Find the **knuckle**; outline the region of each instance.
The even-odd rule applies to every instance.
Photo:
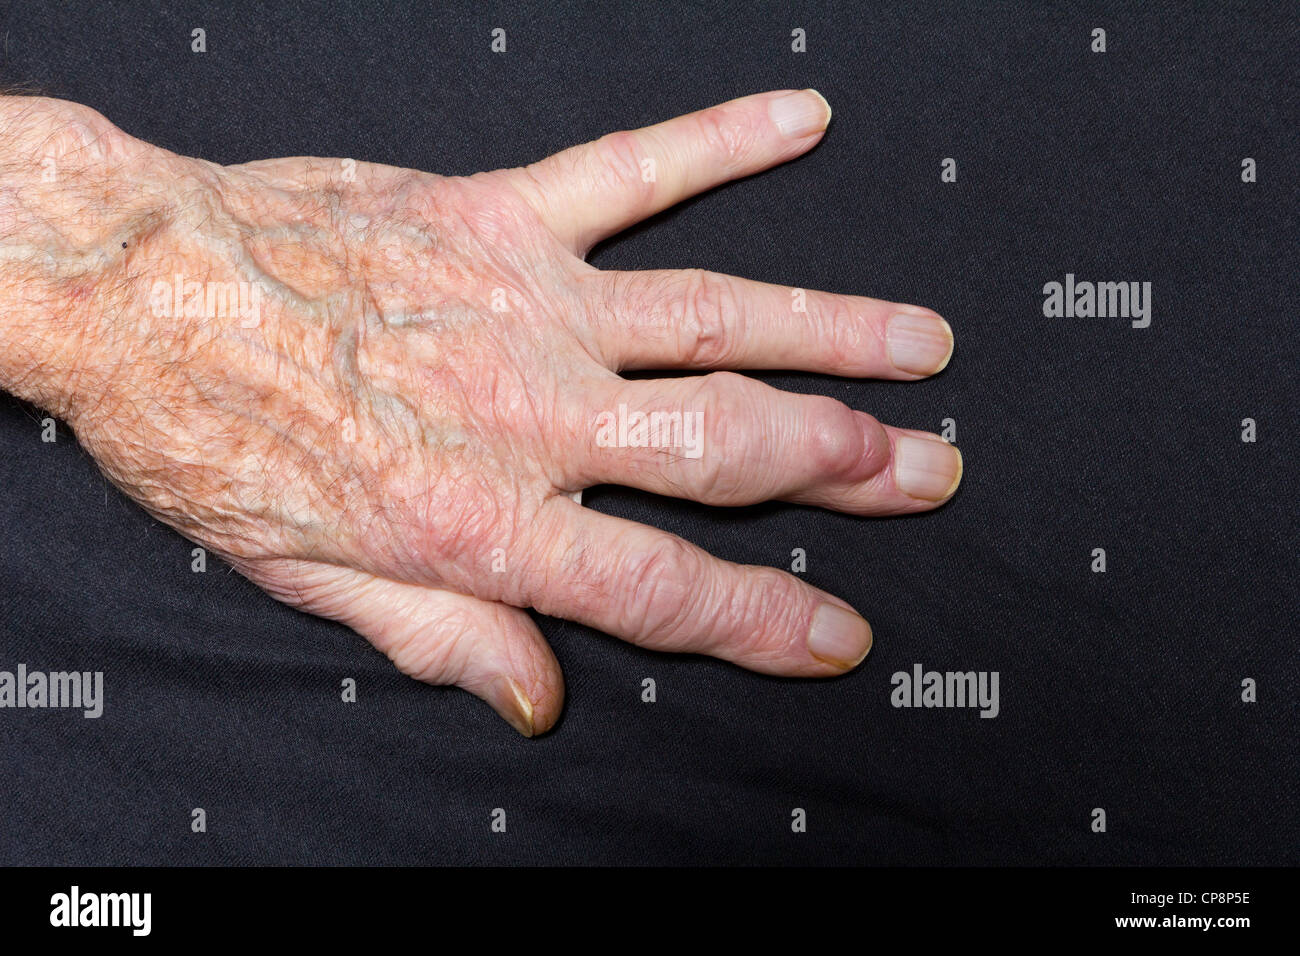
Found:
[[[721,110],[706,110],[698,116],[699,135],[711,158],[729,172],[739,169],[756,141],[756,130],[751,124],[737,122]]]
[[[421,501],[420,543],[415,559],[441,576],[450,575],[454,569],[480,567],[483,559],[495,546],[509,546],[514,503],[510,496],[477,480],[466,477],[445,475],[433,482]]]
[[[676,319],[681,355],[689,364],[702,367],[715,367],[729,363],[732,342],[743,338],[743,320],[732,284],[724,277],[702,269],[692,268],[685,271]]]
[[[700,579],[696,571],[696,556],[692,547],[680,539],[668,537],[626,557],[621,577],[628,589],[625,608],[627,632],[633,635],[635,643],[662,646],[681,630],[682,623],[689,619]]]
[[[804,452],[817,472],[822,473],[837,471],[860,456],[864,446],[861,430],[858,426],[855,413],[846,405],[833,399],[819,397],[811,399],[804,423]]]
[[[791,643],[803,641],[804,633],[799,621],[807,602],[800,582],[789,574],[773,568],[754,568],[741,594],[734,597],[731,633],[736,635],[729,655],[732,659],[743,660],[748,664],[777,663],[789,657]]]
[[[635,202],[640,209],[648,208],[652,204],[655,188],[653,179],[647,180],[642,173],[642,164],[647,158],[640,139],[635,132],[620,131],[608,134],[596,141],[593,152],[594,168],[591,173],[597,181],[596,185],[606,187],[620,194],[626,194],[630,187]]]
[[[820,331],[822,335],[828,363],[835,368],[844,368],[860,365],[867,346],[862,319],[845,299],[837,296],[830,298],[819,311],[822,318]]]
[[[885,467],[889,457],[889,443],[883,427],[874,418],[855,411],[839,401],[819,397],[810,408],[808,415],[805,453],[817,473],[857,481],[870,477]]]
[[[724,452],[735,449],[731,446],[743,447],[743,425],[740,418],[741,410],[757,403],[752,391],[756,383],[746,377],[732,372],[723,371],[710,373],[700,378],[695,393],[695,404],[704,411],[706,438],[715,451]]]
[[[697,463],[696,492],[705,503],[725,503],[738,491],[742,477],[749,471],[745,466],[755,444],[747,439],[748,404],[741,399],[753,384],[742,376],[727,371],[706,375],[700,385],[700,404],[704,411],[705,453]]]
[[[743,489],[753,480],[747,463],[755,460],[761,453],[760,445],[752,440],[754,432],[754,414],[744,396],[753,394],[754,382],[742,376],[728,372],[715,372],[701,377],[683,410],[684,414],[702,414],[701,454],[686,461],[678,462],[671,473],[690,497],[706,504],[730,504],[749,497]]]
[[[437,622],[424,624],[399,634],[389,641],[385,652],[390,661],[403,673],[423,682],[437,684],[453,684],[459,681],[463,667],[463,649],[475,631],[477,623],[473,616],[461,611],[453,611],[440,618]]]
[[[735,481],[731,477],[735,472],[733,467],[729,466],[727,455],[717,449],[722,447],[719,443],[710,441],[710,451],[699,460],[691,464],[692,474],[688,483],[691,496],[704,504],[724,504],[729,502],[736,489]]]

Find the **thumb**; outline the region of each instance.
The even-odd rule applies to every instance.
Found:
[[[563,703],[563,679],[557,659],[539,629],[526,612],[500,603],[485,601],[455,592],[392,581],[349,568],[310,562],[294,561],[244,572],[276,598],[310,613],[346,623],[388,656],[403,673],[430,684],[459,686],[484,700],[520,733],[530,737],[548,731],[558,719]]]

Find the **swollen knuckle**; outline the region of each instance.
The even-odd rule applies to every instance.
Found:
[[[699,378],[695,391],[693,404],[704,412],[705,437],[708,443],[716,451],[725,452],[742,443],[743,437],[739,415],[741,408],[755,403],[746,399],[755,383],[741,375],[726,371],[710,373]]]
[[[809,400],[809,407],[804,421],[803,452],[818,473],[834,472],[844,467],[847,462],[856,460],[863,450],[862,432],[857,423],[855,413],[843,403],[827,398],[814,398]]]
[[[805,453],[818,473],[859,481],[877,473],[887,465],[889,457],[889,443],[883,427],[874,418],[857,412],[840,402],[829,398],[816,400],[808,416]]]
[[[691,465],[692,473],[688,482],[690,495],[705,504],[727,504],[736,487],[733,478],[735,470],[726,453],[722,451],[723,445],[710,440],[708,446],[709,452]]]

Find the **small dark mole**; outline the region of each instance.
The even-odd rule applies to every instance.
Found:
[[[122,248],[124,248],[124,249],[128,247],[128,243],[127,242],[123,242],[122,244]]]

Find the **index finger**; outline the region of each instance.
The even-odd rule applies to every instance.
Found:
[[[582,256],[597,242],[691,196],[731,180],[759,172],[803,154],[820,140],[832,113],[824,98],[814,90],[785,90],[747,96],[634,131],[614,132],[587,144],[572,147],[525,168],[511,171],[514,184],[558,237]]]

